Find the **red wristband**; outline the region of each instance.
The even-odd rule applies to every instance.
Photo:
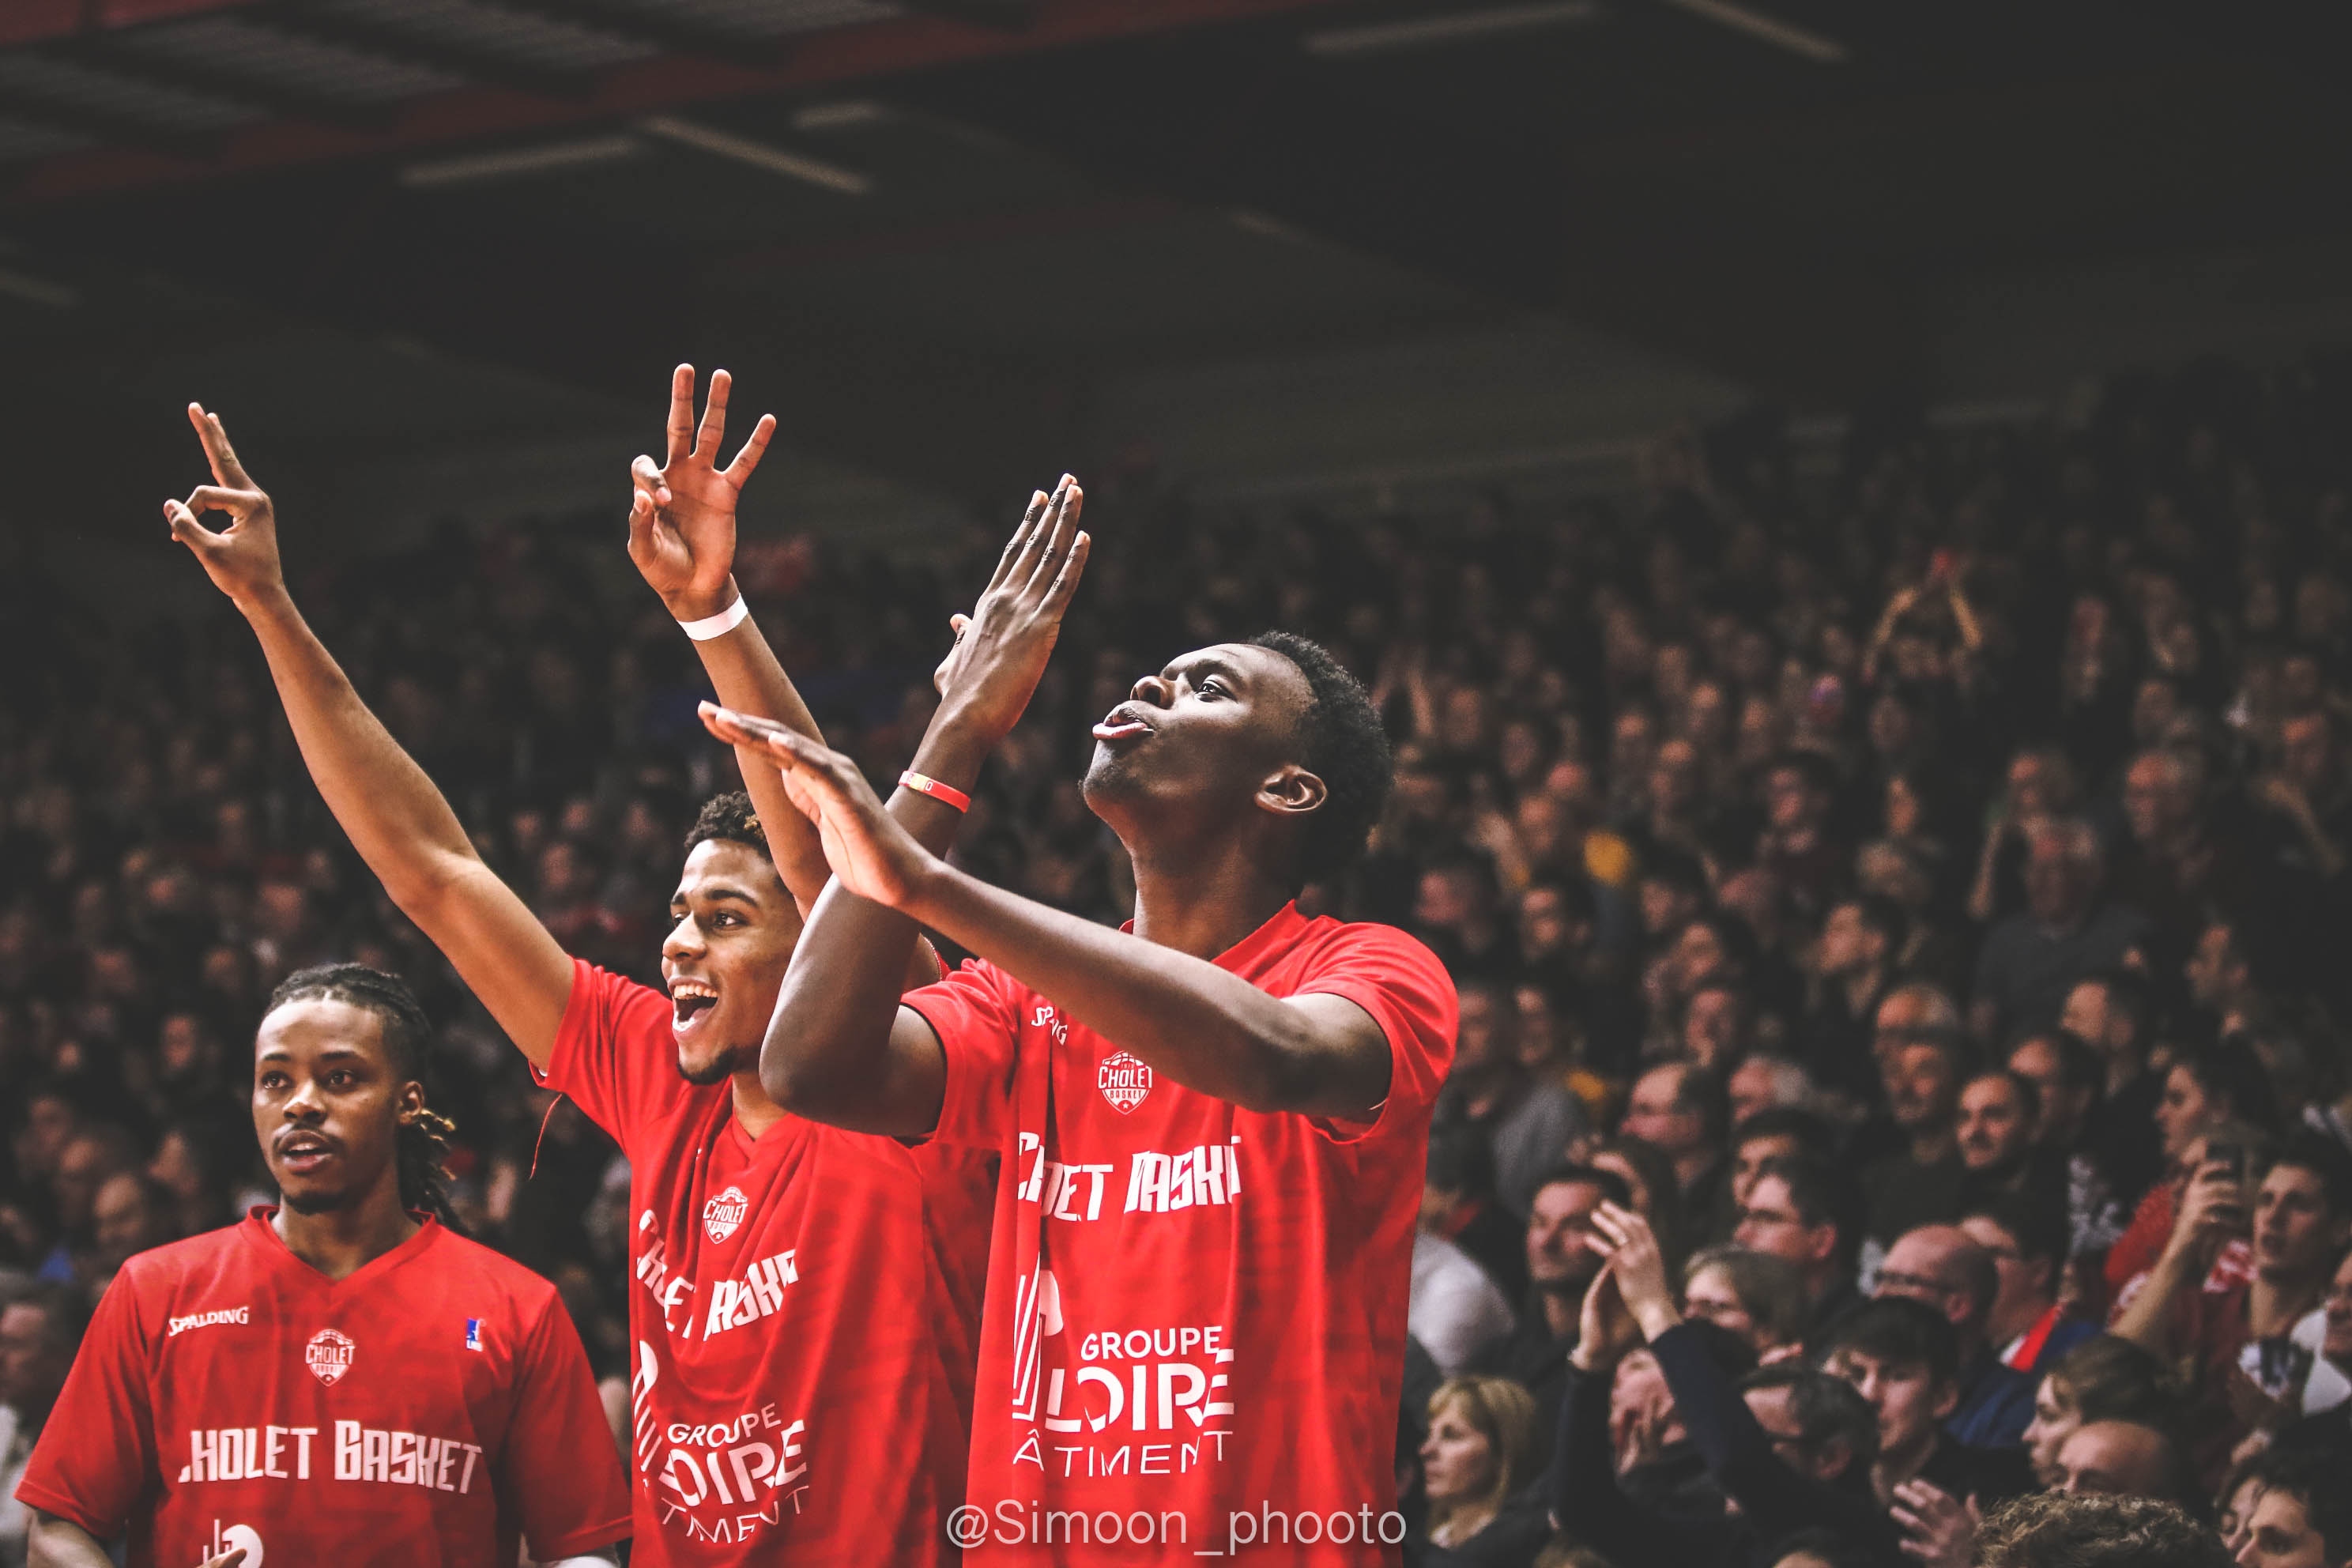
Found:
[[[924,774],[909,770],[902,773],[898,781],[901,785],[930,796],[961,813],[968,812],[971,799],[968,794]]]

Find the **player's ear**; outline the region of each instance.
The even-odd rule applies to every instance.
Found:
[[[398,1124],[404,1127],[416,1123],[425,1113],[426,1102],[423,1085],[415,1079],[400,1084],[394,1093],[395,1119]]]
[[[1285,815],[1302,815],[1318,808],[1328,796],[1328,785],[1316,774],[1296,763],[1285,763],[1261,783],[1255,800],[1259,808]]]

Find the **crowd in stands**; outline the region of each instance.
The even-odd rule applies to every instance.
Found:
[[[1365,860],[1307,903],[1411,929],[1446,962],[1462,1000],[1456,1058],[1431,1137],[1398,1457],[1417,1562],[1499,1567],[2043,1563],[2067,1531],[2132,1543],[2147,1563],[2352,1563],[2352,363],[2257,372],[2212,365],[2116,380],[2075,415],[1976,429],[1874,416],[1823,462],[1762,416],[1656,443],[1636,497],[1533,510],[1476,493],[1423,520],[1212,511],[1144,469],[1088,477],[1095,557],[1042,689],[985,776],[956,853],[978,873],[1094,919],[1124,917],[1127,868],[1077,791],[1089,723],[1171,652],[1281,626],[1323,639],[1369,683],[1398,743],[1397,784]],[[0,1499],[53,1399],[90,1301],[128,1255],[268,1203],[247,1110],[251,1034],[271,986],[302,964],[351,957],[409,977],[443,1032],[438,1104],[457,1121],[457,1206],[472,1230],[557,1280],[623,1409],[625,1170],[599,1131],[540,1089],[432,948],[390,906],[315,797],[246,629],[226,609],[110,627],[65,585],[20,574],[0,607],[12,686],[0,719],[0,1080],[12,1153],[0,1169]],[[303,570],[317,519],[286,519],[295,594],[371,703],[458,808],[482,851],[574,953],[652,982],[684,829],[733,766],[695,722],[696,661],[600,518],[434,534],[401,555]],[[989,574],[1000,519],[927,560],[886,560],[800,539],[742,552],[746,594],[835,745],[894,777],[924,723],[949,616]]]

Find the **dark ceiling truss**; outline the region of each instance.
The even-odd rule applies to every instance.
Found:
[[[592,97],[597,85],[594,73],[543,67],[461,42],[342,10],[330,11],[309,0],[273,0],[236,12],[239,21],[337,47],[350,49],[464,79],[473,84],[502,88],[548,99],[575,100]]]
[[[91,29],[37,47],[34,53],[129,79],[257,110],[281,117],[356,131],[380,130],[391,121],[391,107],[309,91],[260,73],[214,61],[182,66],[126,40],[125,31]]]
[[[6,114],[11,118],[110,143],[125,145],[175,159],[208,159],[217,154],[221,138],[215,131],[194,131],[97,105],[37,82],[12,82],[7,90]]]
[[[471,0],[478,6],[520,14],[599,32],[620,39],[657,48],[667,53],[733,66],[759,68],[775,64],[782,58],[784,46],[780,41],[710,26],[688,16],[647,12],[620,0]]]

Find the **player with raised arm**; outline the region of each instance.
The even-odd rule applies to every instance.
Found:
[[[1097,727],[1085,797],[1131,854],[1138,897],[1130,931],[1112,931],[981,882],[942,861],[902,825],[919,813],[951,816],[984,756],[1016,720],[1029,690],[964,700],[954,670],[978,627],[960,644],[910,779],[887,809],[849,759],[795,731],[707,709],[714,733],[769,747],[795,805],[815,822],[836,879],[812,910],[761,1057],[761,1078],[779,1103],[814,1120],[1002,1154],[968,1484],[971,1510],[956,1522],[971,1556],[1183,1563],[1225,1550],[1351,1563],[1395,1558],[1403,1523],[1391,1510],[1410,1262],[1432,1103],[1451,1058],[1456,996],[1436,956],[1401,931],[1302,915],[1295,895],[1360,852],[1391,780],[1388,744],[1361,688],[1318,646],[1283,633],[1196,651],[1146,677]],[[1082,564],[1087,542],[1065,524],[1020,537],[982,601],[981,621],[1009,583]],[[919,921],[981,956],[946,982],[899,997],[906,936]]]
[[[761,1089],[755,1063],[802,918],[827,873],[806,822],[786,805],[764,813],[739,794],[707,804],[691,835],[661,956],[667,996],[572,958],[483,862],[447,803],[373,716],[297,611],[282,581],[271,504],[240,467],[216,418],[191,406],[217,482],[169,507],[173,531],[247,617],[260,640],[301,751],[324,799],[394,900],[440,948],[540,1075],[614,1136],[631,1164],[631,1397],[638,1562],[726,1564],[775,1557],[813,1564],[931,1562],[943,1550],[940,1515],[960,1498],[984,1235],[971,1215],[993,1173],[969,1153],[847,1135],[786,1113]],[[692,417],[692,371],[676,376],[666,464],[640,463],[646,496],[631,518],[631,555],[688,626],[719,691],[792,723],[810,721],[755,627],[738,613],[714,626],[698,596],[730,605],[734,501],[773,425],[765,419],[732,465],[718,465],[728,384],[717,374],[698,435]],[[227,511],[232,525],[215,533],[196,520],[205,509]],[[776,780],[771,764],[752,769],[755,791]]]
[[[540,1563],[609,1563],[630,1531],[628,1492],[579,1337],[551,1282],[450,1229],[440,1161],[449,1126],[428,1104],[429,1024],[406,987],[394,977],[349,963],[297,972],[271,996],[256,1040],[252,1107],[256,1136],[283,1200],[232,1226],[131,1257],[105,1294],[16,1495],[36,1511],[29,1562],[50,1568],[106,1568],[106,1542],[128,1531],[131,1568],[265,1568],[265,1564],[443,1564],[449,1568],[509,1568],[523,1539]]]

